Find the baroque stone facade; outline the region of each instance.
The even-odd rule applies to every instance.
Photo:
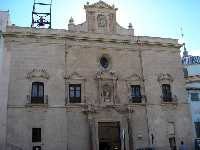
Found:
[[[191,116],[186,98],[185,86],[180,55],[180,45],[176,39],[150,37],[142,36],[135,36],[131,23],[128,29],[122,28],[116,21],[116,8],[101,1],[94,4],[87,3],[84,7],[86,11],[86,20],[83,24],[75,25],[72,17],[69,22],[68,30],[54,29],[41,29],[9,26],[3,34],[5,41],[6,48],[10,53],[11,60],[10,65],[9,88],[9,93],[7,111],[7,149],[16,149],[25,150],[32,149],[32,147],[44,150],[100,150],[109,149],[134,150],[145,147],[155,147],[156,149],[169,150],[173,147],[178,146],[182,139],[191,149],[192,145],[192,138]]]

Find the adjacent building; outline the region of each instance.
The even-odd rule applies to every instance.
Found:
[[[190,111],[186,96],[185,83],[184,76],[182,71],[183,67],[181,62],[180,51],[181,46],[176,39],[142,36],[135,36],[133,27],[130,23],[128,29],[121,27],[116,20],[116,16],[117,8],[106,3],[100,0],[96,3],[92,4],[87,3],[84,7],[86,12],[86,20],[83,24],[76,25],[71,17],[67,30],[61,29],[42,29],[26,27],[8,26],[3,34],[4,42],[4,48],[10,55],[9,78],[9,84],[7,104],[7,108],[6,137],[6,145],[7,149],[28,150],[53,150],[57,149],[62,150],[139,150],[146,147],[154,147],[158,150],[176,150],[182,139],[192,150],[193,133],[192,135],[192,123]]]
[[[190,105],[190,108],[192,116],[193,130],[194,135],[195,139],[194,142],[195,148],[196,150],[200,150],[200,56],[196,56],[188,55],[188,51],[187,53],[186,49],[182,59],[182,63],[184,64],[184,71],[186,82],[186,87],[188,94],[188,101]]]
[[[10,25],[9,16],[9,12],[7,11],[0,11],[0,147],[1,149],[5,149],[6,137],[6,128],[7,114],[7,110],[8,92],[9,74],[10,52],[9,54],[9,52],[4,44],[4,39],[2,33],[6,31],[6,26],[9,25]]]

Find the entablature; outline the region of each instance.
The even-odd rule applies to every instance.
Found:
[[[90,32],[70,32],[66,30],[62,29],[39,29],[24,27],[8,26],[6,32],[3,32],[3,36],[6,38],[20,38],[24,37],[37,38],[60,39],[67,39],[72,40],[85,41],[104,42],[116,44],[123,44],[133,46],[141,46],[139,47],[151,46],[168,47],[175,48],[179,49],[182,45],[178,43],[178,39],[163,38],[157,37],[137,36],[132,36],[113,34],[92,33]]]

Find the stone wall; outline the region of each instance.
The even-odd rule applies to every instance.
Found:
[[[7,115],[7,106],[8,94],[9,70],[10,54],[7,50],[7,48],[4,44],[4,39],[2,33],[6,31],[6,27],[9,23],[9,12],[7,11],[0,11],[0,86],[0,125],[0,146],[2,150],[6,149],[5,148],[6,138],[6,129],[7,123],[6,125]]]

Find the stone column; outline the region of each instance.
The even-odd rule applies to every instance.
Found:
[[[130,142],[129,144],[130,141],[129,136],[129,132],[127,118],[128,120],[127,113],[126,113],[123,115],[121,127],[121,133],[122,131],[121,136],[122,134],[121,138],[122,137],[121,143],[122,145],[121,149],[124,150],[133,150],[131,149],[130,148]]]
[[[129,114],[129,117],[127,119],[128,128],[129,142],[129,149],[132,150],[133,150],[133,136],[132,125],[132,121],[131,114]]]
[[[89,132],[89,136],[90,146],[90,150],[99,150],[97,149],[96,136],[96,132],[95,119],[94,119],[92,114],[90,113],[88,113],[88,118]]]

